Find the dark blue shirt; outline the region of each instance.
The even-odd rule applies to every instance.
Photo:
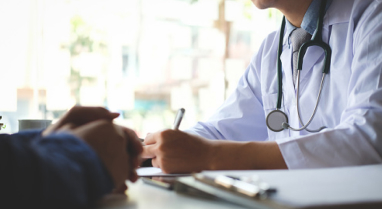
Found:
[[[319,11],[321,0],[313,0],[305,14],[303,18],[303,20],[301,24],[301,28],[302,28],[310,34],[313,35],[316,30],[317,26],[317,21],[319,17]],[[291,34],[296,27],[294,26],[287,20],[286,23],[286,34],[287,34],[289,38]],[[332,2],[332,0],[327,0],[326,11],[330,6]]]
[[[12,208],[89,208],[104,195],[111,192],[113,188],[112,180],[101,161],[93,150],[81,140],[72,135],[65,133],[58,133],[52,134],[46,137],[41,137],[41,130],[33,130],[16,133],[12,135],[2,134],[0,136],[0,205]]]

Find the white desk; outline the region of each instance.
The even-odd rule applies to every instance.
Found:
[[[127,199],[117,200],[110,201],[102,204],[101,209],[118,209],[122,208],[135,209],[243,209],[244,207],[227,202],[219,199],[203,198],[180,194],[173,191],[167,190],[157,187],[143,183],[142,180],[138,180],[135,184],[128,183],[128,195]]]

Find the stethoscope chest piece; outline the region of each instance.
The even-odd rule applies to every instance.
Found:
[[[273,131],[275,132],[279,132],[285,129],[284,124],[288,124],[288,119],[287,115],[283,112],[279,110],[273,110],[273,111],[269,113],[266,119],[266,123],[268,128]]]

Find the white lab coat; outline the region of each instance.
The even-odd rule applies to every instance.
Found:
[[[265,119],[269,112],[276,109],[278,86],[276,65],[279,31],[270,34],[264,41],[261,47],[255,55],[245,73],[241,78],[235,91],[213,115],[206,122],[201,122],[187,131],[211,139],[223,139],[241,141],[273,141],[277,142],[288,167],[292,169],[343,166],[382,163],[382,0],[334,0],[324,17],[323,40],[331,46],[332,52],[330,72],[326,77],[321,98],[316,115],[309,128],[316,129],[322,126],[328,127],[319,133],[310,133],[305,131],[297,132],[286,130],[276,133],[267,129]],[[305,57],[300,79],[300,109],[302,120],[306,123],[311,116],[317,97],[321,79],[324,55],[323,51],[313,47],[308,49]],[[289,116],[289,124],[293,127],[301,127],[298,120],[296,105],[296,93],[292,78],[292,49],[285,34],[283,50],[281,57],[283,69],[283,93],[282,110]]]

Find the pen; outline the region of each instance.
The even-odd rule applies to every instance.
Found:
[[[178,111],[176,116],[175,119],[173,127],[173,130],[178,130],[181,122],[185,113],[185,109],[184,108],[180,108]]]
[[[181,122],[185,113],[185,109],[184,108],[180,108],[178,111],[176,116],[175,119],[173,126],[173,130],[178,130]],[[139,138],[140,141],[143,142],[144,142],[144,139],[143,138]]]

